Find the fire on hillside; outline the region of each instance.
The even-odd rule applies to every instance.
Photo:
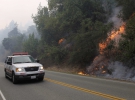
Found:
[[[88,75],[82,71],[81,71],[77,73],[80,75]]]
[[[116,30],[111,31],[110,35],[109,33],[108,36],[106,40],[107,41],[105,41],[101,43],[99,43],[99,48],[100,54],[103,54],[104,49],[108,46],[106,45],[110,45],[109,44],[113,39],[116,43],[115,47],[116,46],[118,46],[119,39],[121,38],[121,34],[123,34],[125,30],[125,25],[124,23],[121,27],[120,25],[120,28]]]
[[[110,34],[109,33],[107,38],[104,42],[100,43],[99,44],[99,52],[100,54],[96,57],[95,58],[93,61],[93,63],[89,66],[88,70],[87,68],[89,74],[92,75],[100,75],[98,74],[103,75],[104,75],[108,73],[110,73],[107,67],[110,62],[108,58],[105,57],[104,51],[105,49],[109,44],[112,40],[116,42],[115,46],[117,47],[119,42],[120,37],[121,39],[121,34],[124,34],[125,28],[125,22],[119,29],[113,30]]]

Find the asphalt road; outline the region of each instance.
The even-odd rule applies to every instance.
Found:
[[[5,78],[4,75],[4,68],[1,64],[0,66],[0,100],[135,100],[135,83],[126,82],[111,80],[97,78],[84,76],[75,75],[62,73],[54,72],[50,71],[46,71],[46,73],[45,78],[43,82],[39,82],[34,80],[30,81],[26,81],[20,82],[17,84],[13,84],[10,80]]]

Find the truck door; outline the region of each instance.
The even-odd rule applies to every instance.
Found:
[[[12,69],[11,71],[12,65],[12,57],[8,57],[8,59],[6,63],[6,71],[8,75],[12,76]]]

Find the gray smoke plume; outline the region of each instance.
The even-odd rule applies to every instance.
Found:
[[[118,17],[119,13],[122,8],[123,7],[116,7],[112,9],[114,10],[113,11],[110,18],[109,18],[108,22],[113,22],[115,28],[119,28],[123,23],[123,21]]]
[[[19,30],[19,33],[24,35],[24,38],[28,38],[29,34],[34,34],[36,38],[38,38],[39,40],[40,37],[37,30],[35,25],[32,25],[26,28],[25,31],[26,29],[26,31],[22,33],[21,30],[25,29],[23,27],[23,29],[19,29],[18,26],[18,24],[14,21],[13,20],[9,23],[10,24],[3,29],[0,29],[0,62],[4,62],[5,58],[10,55],[11,55],[11,51],[10,50],[6,50],[3,45],[2,43],[4,39],[5,38],[9,38],[9,34],[12,30],[13,32],[13,30],[16,26],[17,30],[18,32]]]
[[[130,68],[126,66],[125,66],[120,62],[116,62],[118,61],[114,62],[113,62],[109,64],[108,71],[109,69],[112,73],[111,74],[107,74],[106,77],[110,78],[114,78],[119,79],[128,80],[135,81],[135,68],[133,67],[134,68]]]
[[[116,62],[112,62],[108,64],[108,69],[110,73],[111,71],[111,74],[107,74],[106,77],[114,78],[119,79],[130,80],[135,81],[135,68],[130,68],[126,66],[124,66],[121,62],[115,61]],[[109,23],[111,20],[114,24],[115,28],[119,28],[120,26],[124,24],[124,23],[121,19],[117,17],[119,12],[121,9],[121,7],[117,7],[114,9],[114,13],[111,15],[115,15],[113,16],[109,19]],[[122,36],[118,34],[115,39],[116,41],[114,42],[117,42],[121,37]]]

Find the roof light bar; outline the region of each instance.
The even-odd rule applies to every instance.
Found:
[[[14,55],[12,56],[17,55],[28,55],[28,52],[17,52],[12,54]]]

